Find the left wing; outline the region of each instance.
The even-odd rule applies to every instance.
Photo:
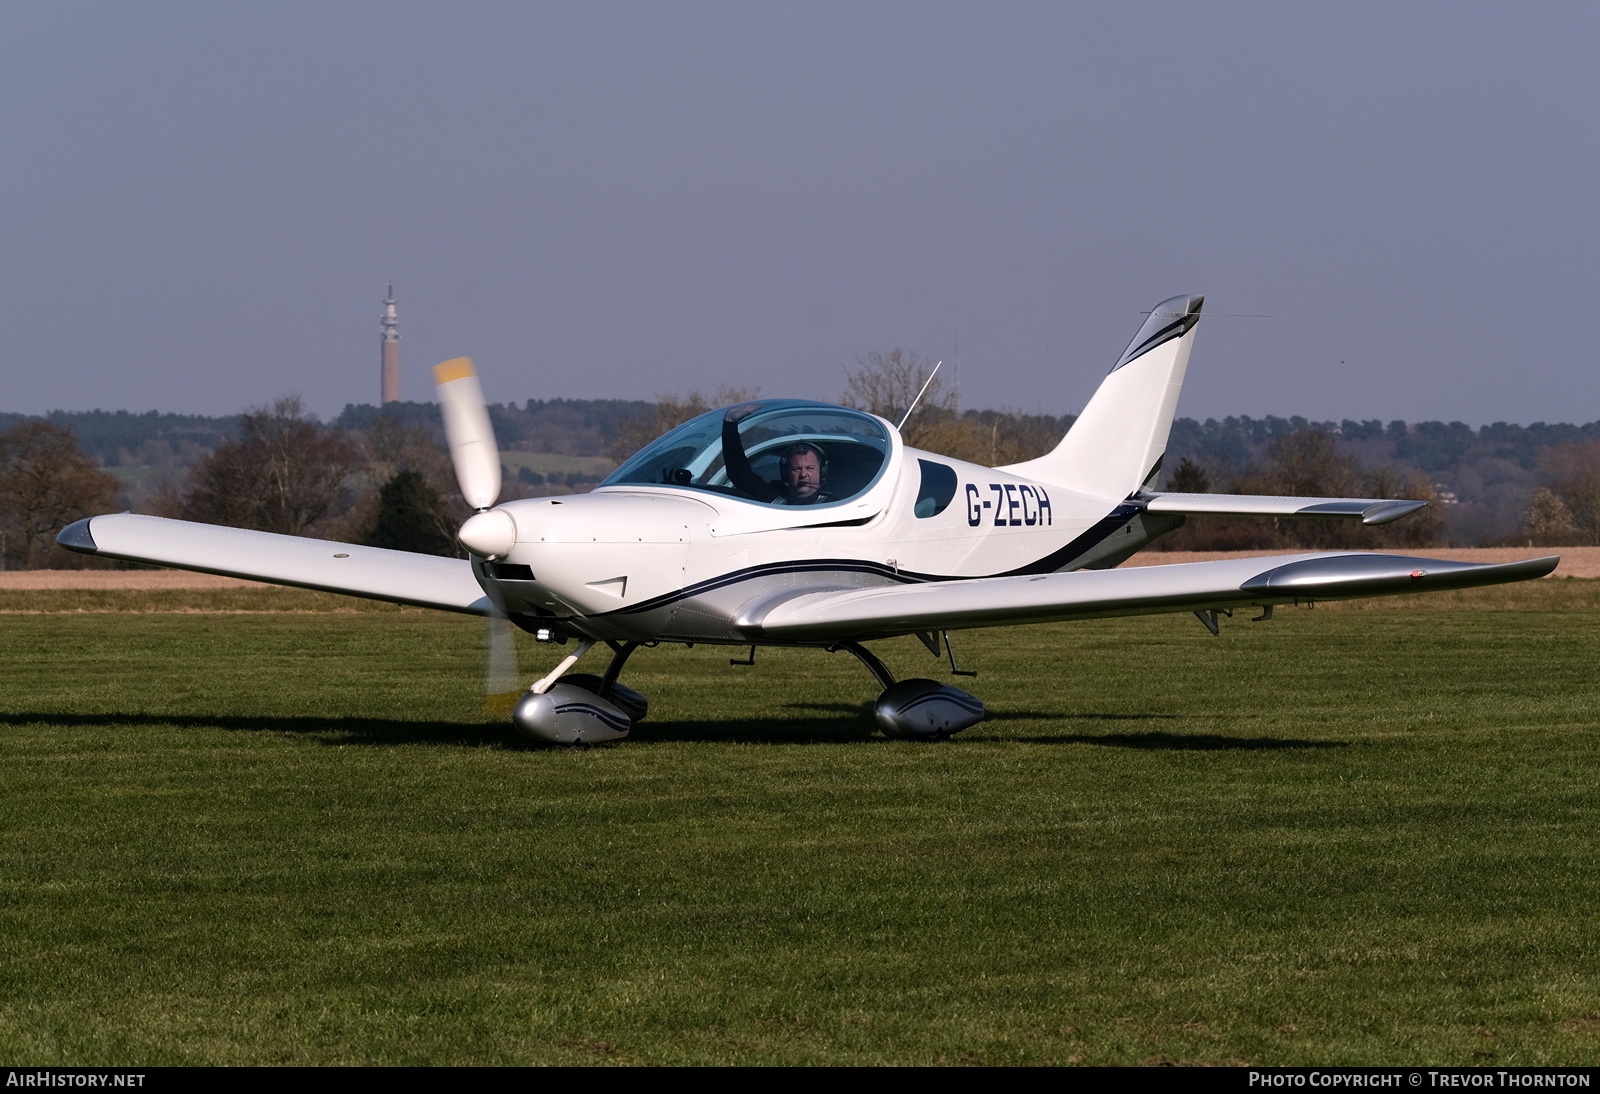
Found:
[[[1369,553],[1327,553],[1117,569],[934,582],[846,591],[792,591],[745,605],[735,619],[749,636],[799,640],[862,640],[925,631],[1060,620],[1212,609],[1410,593],[1495,584],[1545,576],[1557,567],[1559,555],[1506,564],[1477,564]]]
[[[126,513],[86,518],[66,527],[56,539],[64,547],[80,553],[464,613],[489,614],[489,602],[468,561],[314,539]]]

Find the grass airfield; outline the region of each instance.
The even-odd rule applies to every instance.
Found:
[[[729,667],[727,648],[640,650],[623,679],[652,698],[652,717],[623,745],[576,751],[522,749],[482,708],[480,622],[284,590],[4,592],[0,607],[0,1057],[19,1064],[831,1064],[1258,1063],[1594,1064],[1600,1055],[1600,581],[1565,579],[1439,596],[1278,610],[1272,622],[1225,621],[1220,641],[1187,615],[983,631],[955,636],[992,719],[941,745],[887,742],[866,715],[875,685],[848,654],[761,650],[754,668]],[[916,641],[874,644],[899,675],[947,676]],[[544,672],[557,651],[527,643],[523,670]]]

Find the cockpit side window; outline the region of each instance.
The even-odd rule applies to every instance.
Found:
[[[919,492],[914,508],[915,518],[928,518],[943,512],[953,499],[957,486],[957,475],[950,466],[918,458],[921,475]]]
[[[740,405],[703,415],[667,433],[617,469],[601,485],[665,485],[718,493],[772,506],[812,506],[836,504],[858,496],[876,483],[883,473],[892,445],[885,424],[869,415],[837,406],[793,400],[772,400]]]

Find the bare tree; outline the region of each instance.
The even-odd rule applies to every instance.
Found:
[[[270,407],[251,407],[241,417],[239,435],[223,442],[191,471],[189,488],[179,499],[179,515],[189,519],[294,535],[306,534],[335,513],[346,480],[358,465],[357,449],[341,432],[321,426],[306,413],[298,396],[276,400]]]
[[[845,371],[845,405],[864,410],[897,424],[912,406],[925,382],[929,385],[917,406],[919,415],[927,411],[942,411],[953,415],[956,410],[956,396],[953,387],[947,384],[943,374],[932,376],[937,363],[917,353],[895,349],[886,352],[874,351],[858,357],[856,367]]]
[[[1356,534],[1367,537],[1360,544],[1390,548],[1438,546],[1445,538],[1446,515],[1432,481],[1425,473],[1416,470],[1406,474],[1387,464],[1364,471],[1361,494],[1371,498],[1422,500],[1431,504],[1397,521],[1375,528],[1355,528]]]
[[[54,546],[54,537],[63,527],[73,521],[115,508],[119,491],[117,481],[94,464],[80,449],[71,432],[46,422],[26,422],[0,434],[0,535],[4,542],[3,563],[8,568],[34,568],[42,566],[81,567],[83,556],[70,554]]]
[[[657,393],[650,413],[627,420],[619,430],[612,446],[612,457],[623,462],[653,440],[677,426],[712,409],[757,400],[760,388],[722,383],[709,394],[697,387],[685,393]]]
[[[1551,488],[1564,504],[1579,535],[1568,545],[1600,543],[1600,439],[1580,442],[1569,442],[1553,446],[1540,455],[1539,463],[1551,480]]]
[[[1559,495],[1547,488],[1539,488],[1533,492],[1530,505],[1523,514],[1524,536],[1528,546],[1568,546],[1582,542],[1584,538],[1565,503]]]
[[[973,422],[964,421],[957,413],[955,392],[942,375],[933,373],[937,363],[915,352],[898,349],[874,351],[858,357],[856,367],[845,369],[844,405],[899,423],[914,406],[915,410],[901,431],[905,442],[913,447],[976,462],[986,462],[983,456],[989,431]],[[927,388],[919,403],[916,398],[926,382]]]
[[[902,430],[903,440],[912,447],[989,467],[1026,461],[1049,452],[1063,437],[1056,420],[1013,410],[959,412],[956,393],[942,369],[935,375],[936,362],[916,352],[894,349],[863,354],[845,374],[846,388],[842,398],[844,405],[867,411],[897,424],[914,407]],[[917,397],[925,382],[929,385],[918,402]]]
[[[1252,476],[1265,488],[1241,492],[1294,496],[1323,497],[1351,496],[1357,493],[1359,474],[1355,461],[1339,453],[1335,438],[1322,430],[1302,429],[1274,438],[1266,448],[1264,466]]]

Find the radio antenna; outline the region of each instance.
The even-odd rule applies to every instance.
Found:
[[[942,360],[937,363],[915,398],[896,427],[900,432],[932,382],[942,364]]]

